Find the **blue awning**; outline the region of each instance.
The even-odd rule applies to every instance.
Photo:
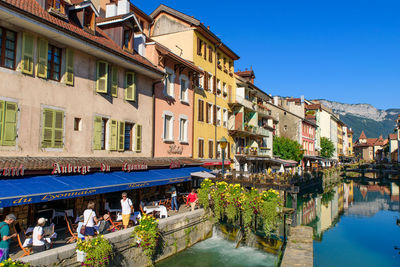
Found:
[[[0,180],[0,208],[49,201],[114,192],[162,185],[183,182],[191,180],[191,173],[202,171],[210,171],[202,167],[185,167],[187,168],[169,169],[160,169],[130,172],[116,172],[106,173],[100,172],[84,175],[62,176],[49,175],[47,176],[37,176],[28,178]]]

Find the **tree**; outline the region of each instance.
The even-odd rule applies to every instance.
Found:
[[[329,139],[325,137],[323,137],[320,139],[321,147],[321,156],[325,158],[330,158],[334,155],[335,147],[332,141]]]
[[[297,142],[285,137],[282,137],[274,136],[273,143],[273,152],[274,156],[280,157],[280,158],[288,160],[300,161],[303,157],[303,152],[300,144]]]

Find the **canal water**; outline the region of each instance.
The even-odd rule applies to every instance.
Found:
[[[233,241],[228,240],[218,231],[214,229],[213,236],[205,241],[200,242],[178,254],[164,260],[157,264],[156,267],[188,266],[193,267],[262,267],[276,266],[278,259],[278,255],[277,255],[253,248],[242,246],[236,249]]]
[[[387,267],[400,266],[400,218],[399,183],[393,183],[379,184],[375,182],[367,182],[357,183],[349,181],[325,188],[321,188],[319,192],[310,192],[298,197],[296,217],[297,224],[307,225],[313,227],[314,235],[314,266],[318,267],[341,266],[383,266]]]

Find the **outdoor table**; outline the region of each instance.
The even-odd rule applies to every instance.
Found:
[[[152,213],[154,211],[159,211],[160,213],[160,218],[163,217],[167,218],[168,217],[167,208],[165,206],[161,205],[159,206],[145,206],[143,209],[143,211],[147,214]]]
[[[136,225],[137,223],[138,218],[140,221],[141,217],[141,213],[138,211],[136,211],[132,214],[131,215],[130,220],[134,222]],[[123,214],[119,213],[121,211],[120,209],[117,215],[116,221],[122,221],[122,215]]]

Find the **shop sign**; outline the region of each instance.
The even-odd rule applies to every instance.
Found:
[[[24,176],[25,167],[22,165],[18,166],[20,167],[8,167],[0,169],[0,176]]]
[[[181,155],[183,152],[183,146],[171,145],[169,147],[168,154],[177,154]]]
[[[170,169],[179,168],[181,167],[181,165],[179,161],[171,161],[170,165]]]
[[[69,164],[65,165],[61,165],[58,163],[54,163],[53,166],[53,170],[51,174],[62,174],[79,173],[83,175],[89,172],[91,167],[90,166],[82,165],[73,165]]]
[[[150,184],[149,182],[146,182],[142,183],[138,183],[130,184],[129,183],[128,188],[137,188],[146,187],[150,185]]]
[[[100,169],[102,172],[110,172],[111,168],[110,165],[102,163],[101,162]]]
[[[132,164],[124,163],[122,167],[122,170],[128,172],[134,171],[137,170],[147,170],[148,168],[147,164],[144,163],[140,164]]]

